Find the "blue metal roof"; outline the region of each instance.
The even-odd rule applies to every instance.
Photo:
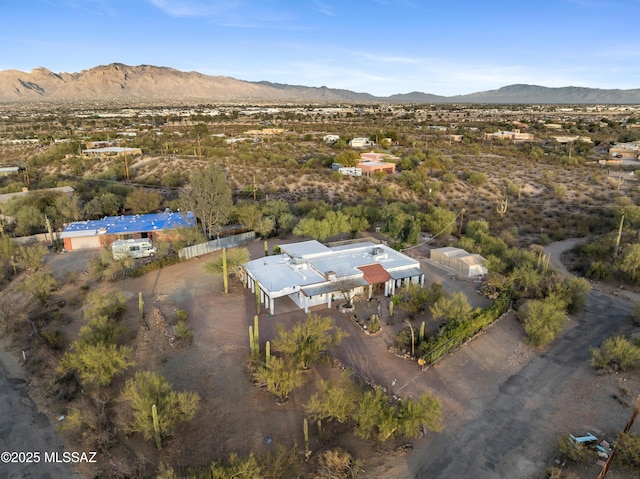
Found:
[[[175,212],[171,213],[136,215],[106,217],[100,220],[94,220],[75,222],[69,224],[61,234],[61,238],[70,237],[102,235],[107,234],[127,234],[151,232],[184,227],[192,227],[196,225],[196,221],[192,212]]]

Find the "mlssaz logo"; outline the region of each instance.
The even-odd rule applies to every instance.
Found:
[[[62,452],[45,452],[45,462],[60,463],[93,463],[97,462],[95,459],[97,453],[93,451],[89,452],[80,452],[74,451],[72,452],[66,451]]]

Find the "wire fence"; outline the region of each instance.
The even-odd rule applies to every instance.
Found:
[[[253,231],[220,238],[181,249],[178,253],[181,260],[184,260],[200,256],[225,248],[229,248],[239,246],[250,242],[255,239],[255,232]]]

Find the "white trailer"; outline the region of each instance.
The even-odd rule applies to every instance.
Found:
[[[141,258],[154,256],[157,251],[157,248],[153,246],[149,239],[142,238],[140,239],[117,240],[112,243],[112,253],[114,259],[121,259],[129,257],[134,258]]]

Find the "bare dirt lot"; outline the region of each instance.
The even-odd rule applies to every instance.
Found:
[[[159,369],[176,389],[198,391],[203,401],[195,419],[178,427],[161,454],[135,435],[122,439],[127,450],[137,450],[137,460],[149,471],[164,461],[184,470],[189,467],[204,467],[212,461],[225,459],[230,452],[261,454],[278,444],[303,446],[303,406],[316,388],[314,379],[339,376],[342,365],[401,396],[415,396],[428,391],[442,400],[444,430],[421,439],[410,439],[382,444],[359,440],[337,427],[329,431],[322,442],[312,429],[310,448],[317,453],[330,440],[366,462],[363,477],[423,478],[494,477],[539,478],[553,461],[553,443],[560,434],[591,432],[613,440],[629,418],[640,387],[639,373],[596,376],[588,365],[590,349],[615,332],[631,330],[630,301],[595,291],[589,295],[585,313],[571,319],[567,332],[546,351],[534,351],[525,344],[522,328],[511,313],[436,367],[422,371],[416,363],[390,353],[399,319],[389,325],[385,299],[381,298],[383,331],[377,336],[366,336],[357,324],[336,310],[319,309],[317,313],[333,315],[338,325],[349,333],[349,337],[330,351],[335,360],[310,369],[305,387],[293,391],[287,404],[277,406],[274,397],[253,385],[245,368],[249,350],[248,329],[256,312],[255,297],[234,280],[229,295],[222,294],[222,278],[205,274],[201,267],[210,257],[188,261],[114,284],[130,298],[128,325],[136,331],[136,369]],[[305,317],[289,300],[277,300],[275,317],[262,310],[259,316],[261,342],[274,337],[277,324],[290,324]],[[463,288],[475,306],[487,301],[476,293],[474,282],[456,280],[447,271],[422,260],[428,283],[441,281],[446,292]],[[188,324],[195,332],[192,345],[172,343],[169,324],[177,308],[189,312]],[[60,275],[84,274],[87,259],[69,254],[51,256],[47,266]],[[136,328],[138,292],[143,292],[149,329]],[[42,398],[41,409],[52,422],[64,404]],[[118,465],[105,461],[83,475],[101,473],[107,476]],[[596,477],[599,468],[594,463],[578,471],[580,477]],[[254,258],[262,254],[262,242],[249,245]],[[360,302],[358,307],[365,316],[376,303]],[[614,467],[608,477],[634,477]],[[409,440],[414,449],[403,453],[398,448]],[[627,393],[620,401],[622,387]]]

